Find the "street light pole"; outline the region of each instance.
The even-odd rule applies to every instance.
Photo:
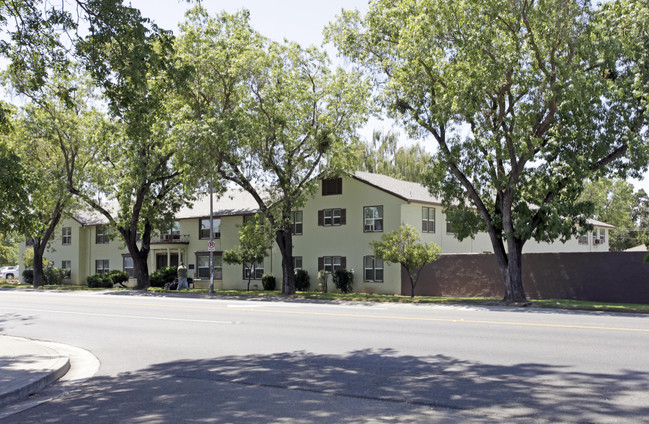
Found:
[[[210,189],[210,245],[213,245],[214,241],[213,220],[213,177],[214,176],[210,175],[210,181],[209,185]],[[210,280],[210,284],[209,293],[214,295],[214,268],[213,264],[214,258],[214,253],[213,249],[210,249],[209,256]]]

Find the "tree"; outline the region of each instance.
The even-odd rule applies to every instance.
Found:
[[[342,53],[369,71],[374,78],[378,100],[392,117],[399,120],[414,135],[422,133],[432,135],[439,148],[433,162],[429,184],[433,192],[444,199],[443,206],[460,239],[487,230],[505,285],[505,302],[526,302],[522,281],[522,250],[526,240],[548,241],[565,240],[589,228],[585,218],[593,206],[577,200],[586,178],[608,175],[637,176],[647,165],[646,133],[647,87],[647,3],[633,0],[607,3],[597,9],[582,1],[554,1],[536,2],[513,0],[455,2],[451,0],[379,0],[372,3],[364,19],[356,12],[345,12],[327,31]]]
[[[2,177],[0,180],[0,230],[2,233],[13,232],[23,233],[29,225],[29,216],[23,212],[27,209],[31,182],[27,178],[27,174],[25,171],[24,161],[16,154],[14,149],[7,143],[6,136],[6,132],[0,136],[0,167],[2,170]]]
[[[109,13],[91,18],[91,36],[77,43],[77,53],[108,101],[109,111],[115,119],[114,138],[102,146],[91,165],[92,177],[86,184],[81,185],[70,182],[68,188],[73,194],[103,215],[124,241],[133,261],[137,289],[146,289],[150,285],[147,261],[149,252],[152,232],[169,226],[177,210],[194,199],[192,182],[184,178],[185,172],[191,165],[180,160],[176,141],[171,135],[170,98],[174,96],[176,84],[182,84],[183,74],[173,61],[173,37],[170,32],[161,29],[141,16],[138,10],[115,3]],[[102,193],[104,198],[115,202],[114,208],[97,198],[97,193]]]
[[[634,220],[634,214],[638,207],[636,203],[638,199],[631,184],[623,180],[606,178],[587,183],[581,197],[583,200],[591,202],[594,206],[593,218],[607,223],[617,227],[609,231],[609,245],[611,250],[620,251],[644,243],[638,239],[639,233]]]
[[[271,248],[272,236],[264,224],[261,219],[254,219],[243,226],[240,231],[240,243],[238,247],[223,253],[223,261],[228,264],[242,264],[247,270],[248,279],[247,290],[250,291],[250,284],[253,273],[253,268],[255,264],[262,262],[267,255],[268,250]]]
[[[85,168],[91,156],[85,147],[103,141],[101,136],[105,116],[89,105],[92,101],[92,93],[82,75],[73,73],[54,76],[35,91],[18,91],[30,100],[19,112],[13,124],[13,131],[6,136],[12,147],[28,166],[21,169],[23,175],[29,182],[29,192],[22,201],[24,225],[19,229],[32,243],[34,254],[33,284],[36,288],[44,283],[43,256],[49,242],[53,237],[62,217],[73,206],[73,200],[67,188],[68,181],[83,185],[85,178]],[[21,83],[24,74],[10,72],[9,77],[17,91],[25,88]]]
[[[425,184],[426,176],[430,164],[432,160],[432,155],[425,151],[422,145],[418,144],[408,147],[398,146],[398,134],[392,131],[385,133],[374,130],[371,143],[365,142],[360,144],[359,149],[359,170],[386,175],[399,179]]]
[[[434,243],[420,243],[421,237],[415,228],[406,224],[402,224],[398,229],[382,235],[380,241],[373,241],[369,243],[373,250],[375,258],[383,260],[386,264],[395,263],[401,264],[403,270],[407,272],[411,286],[411,297],[414,297],[414,292],[420,273],[424,266],[439,259],[441,252],[440,247]]]
[[[190,135],[194,149],[210,158],[208,173],[212,168],[221,179],[235,184],[251,194],[258,204],[261,213],[274,231],[274,237],[282,256],[282,294],[295,294],[292,245],[291,212],[300,207],[315,188],[318,176],[350,168],[353,158],[351,147],[356,139],[355,131],[364,118],[366,86],[359,75],[341,70],[331,71],[326,54],[315,48],[304,49],[295,44],[277,44],[262,37],[249,26],[247,11],[235,15],[221,14],[214,19],[208,18],[205,12],[198,9],[189,15],[190,23],[184,27],[179,49],[183,60],[193,64],[195,72],[186,99],[185,132]]]

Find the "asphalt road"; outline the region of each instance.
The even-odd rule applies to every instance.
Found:
[[[0,330],[4,334],[68,344],[90,350],[102,362],[98,374],[57,399],[4,419],[1,423],[167,423],[190,422],[220,423],[465,422],[589,422],[649,422],[649,316],[526,309],[416,305],[190,298],[173,296],[135,296],[128,293],[69,293],[0,291]]]

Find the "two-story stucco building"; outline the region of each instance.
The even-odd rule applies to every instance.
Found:
[[[433,197],[424,186],[377,174],[357,172],[341,178],[320,181],[320,188],[301,210],[292,212],[295,268],[307,270],[311,278],[311,288],[316,289],[318,270],[332,271],[343,268],[354,270],[354,291],[393,294],[401,292],[401,270],[399,265],[387,265],[373,257],[369,242],[380,238],[383,233],[397,229],[403,222],[419,229],[424,242],[434,242],[440,246],[443,254],[488,253],[493,251],[487,233],[480,233],[475,238],[460,241],[454,236],[442,210],[440,200]],[[133,276],[133,263],[123,242],[108,234],[107,220],[98,214],[81,214],[74,218],[65,220],[45,255],[55,266],[69,270],[69,283],[84,284],[88,275],[115,269],[127,271]],[[172,228],[152,239],[149,261],[150,272],[165,266],[176,266],[181,260],[187,265],[196,287],[209,287],[209,197],[205,197],[177,214]],[[237,247],[240,226],[259,210],[251,195],[234,189],[213,202],[215,239],[214,282],[217,289],[245,289],[248,280],[243,266],[223,264],[222,252]],[[538,243],[532,240],[526,243],[524,252],[583,252],[608,251],[608,232],[613,226],[592,220],[594,230],[586,235],[561,243]],[[261,275],[272,274],[281,282],[281,255],[275,245],[263,263],[256,264],[252,272],[253,288],[261,288]]]

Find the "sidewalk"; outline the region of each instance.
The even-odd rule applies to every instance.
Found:
[[[0,409],[14,402],[22,400],[33,394],[43,390],[47,385],[51,384],[66,374],[70,368],[70,358],[68,354],[57,349],[50,344],[27,339],[0,335]]]

